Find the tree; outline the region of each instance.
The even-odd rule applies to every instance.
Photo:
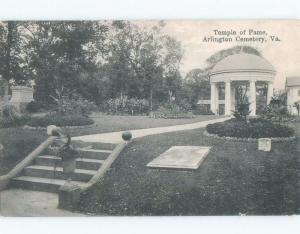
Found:
[[[40,21],[38,22],[31,22],[29,26],[31,33],[30,47],[32,51],[30,55],[30,66],[34,71],[36,87],[35,94],[38,99],[44,102],[51,102],[50,95],[54,95],[56,90],[62,90],[63,86],[65,91],[76,91],[83,94],[85,87],[80,79],[82,73],[95,73],[97,70],[98,57],[107,52],[105,45],[106,33],[108,29],[106,25],[103,25],[97,22],[87,21],[66,21],[62,22],[50,21]]]
[[[149,29],[141,28],[129,22],[116,21],[112,23],[113,29],[110,42],[110,55],[108,59],[109,66],[108,75],[111,81],[111,97],[124,96],[148,99],[152,110],[154,101],[161,101],[168,98],[170,92],[175,92],[181,81],[179,70],[179,64],[182,57],[182,53],[181,45],[176,40],[161,33],[162,24]]]
[[[235,46],[233,47],[219,51],[216,53],[212,55],[207,59],[206,60],[209,69],[212,69],[214,65],[226,57],[232,55],[242,53],[255,54],[253,55],[261,56],[261,53],[256,49],[250,46]]]
[[[8,81],[13,80],[17,84],[26,85],[31,78],[31,72],[28,66],[28,62],[27,58],[28,51],[27,47],[28,43],[28,40],[26,32],[26,28],[27,22],[11,21],[4,21],[0,23],[0,73],[2,74],[4,79]]]

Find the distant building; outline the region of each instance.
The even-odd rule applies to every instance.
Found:
[[[289,111],[291,114],[296,115],[298,114],[297,108],[295,107],[295,103],[298,102],[300,102],[300,76],[296,77],[296,76],[292,77],[287,77],[286,82],[287,99],[287,103]]]

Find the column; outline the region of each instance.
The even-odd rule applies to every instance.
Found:
[[[230,116],[232,114],[231,111],[231,86],[230,81],[226,81],[225,84],[225,115]]]
[[[231,85],[231,110],[234,111],[235,109],[236,98],[235,97],[235,86],[233,85]]]
[[[215,83],[211,83],[211,93],[210,106],[211,110],[215,115],[216,113],[216,101],[215,103],[216,99],[216,85]]]
[[[250,83],[249,90],[249,94],[250,110],[250,116],[255,116],[256,114],[256,88],[255,81],[251,80]]]
[[[268,84],[267,99],[267,104],[269,104],[271,100],[271,99],[273,96],[274,89],[273,86],[273,82],[269,82]]]

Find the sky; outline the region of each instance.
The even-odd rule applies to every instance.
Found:
[[[163,32],[172,36],[182,43],[184,54],[181,65],[180,70],[183,76],[192,69],[197,68],[204,68],[206,65],[205,60],[211,55],[223,49],[238,45],[244,45],[251,46],[259,50],[264,58],[268,60],[274,67],[277,73],[275,77],[274,84],[275,89],[279,90],[284,88],[286,76],[300,76],[300,20],[246,20],[234,21],[226,20],[220,21],[198,20],[166,20]],[[210,36],[219,37],[232,38],[232,41],[220,43],[214,42],[205,42],[204,37],[209,38]],[[158,21],[136,21],[134,22],[143,27],[150,27],[158,23]],[[237,41],[235,36],[240,36],[240,38],[245,38],[250,39],[254,36],[257,41]],[[272,41],[271,36],[277,37],[280,41]],[[232,33],[229,37],[223,34],[228,31]]]

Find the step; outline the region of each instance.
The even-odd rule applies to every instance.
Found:
[[[60,186],[61,186],[68,182],[66,180],[54,179],[44,178],[25,176],[21,176],[13,179],[12,180],[10,184],[12,187],[25,189],[37,191],[48,192],[57,193]],[[85,185],[86,184],[78,181],[72,181],[81,186]]]
[[[72,141],[72,145],[73,145],[80,148],[84,148],[86,147],[95,149],[112,150],[118,145],[110,143],[93,142],[86,142],[78,140],[74,140],[76,141]]]
[[[103,163],[105,161],[96,159],[81,158],[77,158],[76,161],[76,168],[81,169],[94,170],[98,170]],[[35,159],[35,163],[36,165],[45,166],[56,166],[61,167],[62,163],[61,162],[61,158],[56,156],[50,155],[43,155],[41,156],[40,156]]]
[[[67,175],[63,173],[63,171],[62,167],[56,167],[56,168],[49,166],[32,165],[27,167],[23,170],[23,175],[27,176],[36,177],[46,178],[59,179],[65,180],[67,179]],[[95,175],[97,171],[96,170],[92,170],[76,169],[72,176],[71,175],[72,180],[87,182]]]
[[[79,158],[77,159],[76,160],[76,168],[82,169],[93,170],[99,170],[99,169],[104,162],[104,160],[95,159],[85,158]]]
[[[112,150],[101,150],[97,149],[83,148],[77,148],[77,149],[79,152],[80,158],[98,159],[99,160],[106,160],[108,156],[112,153]]]

